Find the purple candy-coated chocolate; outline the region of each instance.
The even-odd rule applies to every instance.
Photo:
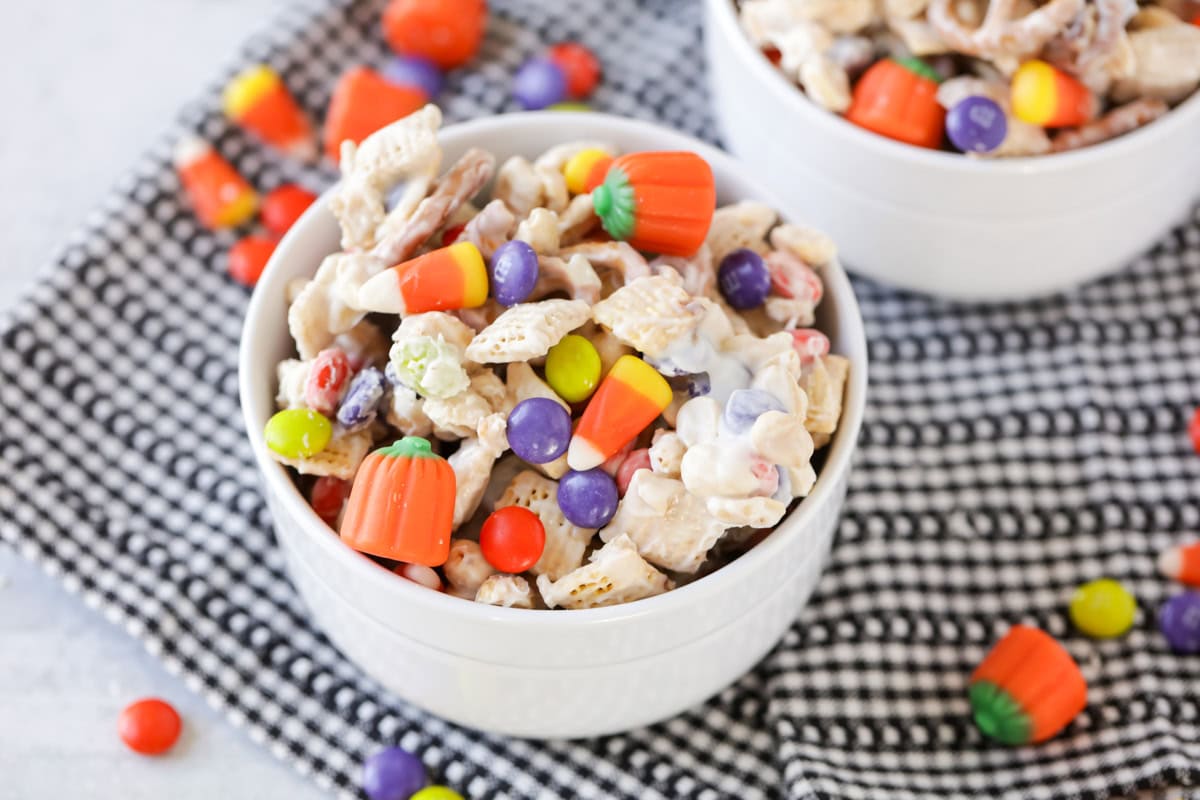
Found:
[[[1007,118],[1005,112],[995,101],[983,96],[969,96],[953,106],[947,114],[945,123],[948,137],[955,147],[964,152],[987,153],[999,147],[1007,135]]]
[[[443,88],[444,78],[440,69],[430,60],[417,56],[398,56],[388,60],[381,71],[381,75],[391,83],[421,89],[429,100],[436,98]]]
[[[567,96],[567,83],[565,74],[559,66],[546,58],[536,58],[525,62],[515,75],[513,81],[513,95],[517,102],[526,110],[542,109],[565,100]]]
[[[337,421],[348,431],[358,430],[372,422],[375,418],[378,408],[386,389],[386,380],[382,371],[373,367],[366,367],[355,376],[348,387],[336,414]]]
[[[514,453],[529,463],[542,464],[555,460],[567,451],[572,434],[572,425],[570,413],[556,402],[547,398],[536,397],[524,400],[517,404],[509,414],[507,422],[507,436],[509,444]]]
[[[616,512],[619,501],[619,494],[615,480],[599,467],[581,472],[571,470],[566,473],[559,482],[557,497],[560,509],[568,520],[575,525],[586,528],[599,528],[607,524]]]
[[[368,758],[364,764],[362,779],[362,788],[371,800],[406,800],[426,785],[427,779],[424,765],[418,757],[399,747],[391,747],[377,752]]]
[[[490,261],[490,278],[492,294],[502,306],[512,306],[527,299],[537,282],[539,275],[538,257],[533,248],[525,242],[518,240],[503,242],[495,251]]]
[[[1200,653],[1200,592],[1188,591],[1175,596],[1162,605],[1159,612],[1159,627],[1174,652],[1190,654]]]
[[[671,377],[668,381],[673,390],[686,393],[691,398],[707,395],[711,392],[711,381],[708,373],[702,372]]]
[[[731,252],[722,259],[718,272],[718,282],[721,293],[732,307],[739,309],[748,309],[758,307],[764,303],[771,290],[771,277],[762,257],[753,251],[743,248]]]
[[[773,395],[761,389],[740,389],[732,392],[724,408],[723,421],[731,433],[739,434],[749,430],[760,415],[770,410],[785,411],[784,405]]]

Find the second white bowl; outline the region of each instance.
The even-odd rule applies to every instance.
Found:
[[[1200,95],[1193,97],[1155,123],[1118,139],[1071,153],[1009,160],[977,161],[958,154],[930,151],[896,142],[864,130],[814,105],[749,42],[739,24],[731,0],[707,0],[705,33],[714,110],[728,148],[783,200],[785,213],[832,234],[848,268],[895,285],[950,298],[988,301],[1031,297],[1066,288],[1122,267],[1185,216],[1200,195]]]
[[[736,561],[693,583],[655,597],[615,607],[575,611],[536,611],[491,607],[434,592],[400,578],[347,546],[316,516],[283,467],[269,457],[261,433],[274,408],[275,364],[293,352],[286,321],[285,287],[293,278],[311,276],[323,257],[337,249],[340,231],[323,198],[298,221],[278,247],[253,293],[243,332],[239,367],[242,410],[278,536],[293,579],[319,625],[347,656],[399,697],[450,720],[489,731],[533,737],[576,737],[611,733],[658,721],[703,701],[742,675],[779,640],[815,587],[834,534],[865,403],[867,351],[861,318],[848,279],[836,264],[825,269],[826,296],[817,322],[852,365],[842,418],[813,492],[763,541]],[[555,144],[585,138],[611,142],[624,151],[663,149],[696,151],[712,165],[721,204],[749,198],[776,204],[730,157],[701,142],[650,124],[605,115],[551,112],[500,116],[450,127],[439,137],[450,161],[472,146],[487,149],[501,160],[517,154],[532,158]]]

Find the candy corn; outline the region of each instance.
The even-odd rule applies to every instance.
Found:
[[[308,159],[315,155],[312,126],[278,74],[268,66],[260,64],[243,71],[230,81],[223,93],[223,105],[226,116],[273,146],[298,158]]]
[[[1023,64],[1013,75],[1011,86],[1012,109],[1015,116],[1026,123],[1051,128],[1075,126],[1083,124],[1096,116],[1097,104],[1094,95],[1079,81],[1045,62],[1038,60],[1033,60]]]
[[[332,161],[338,161],[342,142],[348,140],[358,143],[377,130],[421,108],[428,101],[423,91],[418,87],[394,84],[367,67],[356,67],[343,74],[332,93],[324,130],[324,152]]]
[[[571,440],[567,454],[568,464],[573,471],[584,471],[597,467],[618,451],[654,421],[670,403],[673,395],[669,384],[655,369],[636,356],[625,355],[617,360],[588,403]]]
[[[371,311],[404,315],[439,310],[449,310],[479,307],[486,301],[488,290],[487,270],[482,255],[472,242],[460,242],[439,249],[397,265],[369,279],[360,289],[359,302],[362,308]]]
[[[1166,577],[1183,583],[1190,586],[1200,586],[1200,541],[1188,545],[1171,548],[1160,554],[1158,561],[1159,570]]]
[[[969,696],[975,722],[984,734],[1005,744],[1016,745],[1040,742],[1052,737],[1068,724],[1086,705],[1087,685],[1079,667],[1066,650],[1052,637],[1039,629],[1016,624],[991,650],[971,676]]]
[[[258,196],[251,187],[207,142],[195,137],[186,137],[177,144],[174,156],[174,163],[180,180],[197,216],[204,225],[211,228],[236,227],[248,221],[258,209]]]
[[[689,151],[674,152],[644,152],[627,154],[616,159],[609,168],[603,183],[592,191],[593,206],[605,229],[615,239],[626,240],[636,249],[666,255],[691,256],[700,248],[706,238],[715,208],[716,197],[714,180],[710,166],[699,156]]]
[[[595,148],[589,148],[580,151],[570,158],[563,167],[563,172],[568,190],[575,195],[590,192],[604,181],[607,172],[613,161],[612,156],[602,150]]]

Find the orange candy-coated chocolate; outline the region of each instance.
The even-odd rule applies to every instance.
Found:
[[[432,567],[441,565],[448,558],[456,491],[456,476],[448,462],[433,453],[429,442],[419,437],[406,437],[392,445],[375,451],[366,457],[358,469],[345,509],[340,531],[340,538],[355,550],[389,559]]]
[[[427,101],[424,92],[418,88],[393,84],[368,67],[355,67],[343,74],[332,93],[324,129],[324,153],[333,161],[339,161],[342,142],[348,140],[358,143],[379,129],[421,108]]]
[[[715,183],[711,168],[698,154],[684,151],[630,153],[615,159],[609,167],[603,183],[592,191],[593,205],[607,232],[616,239],[625,240],[637,249],[665,255],[691,256],[704,244],[716,206]]]
[[[252,235],[243,238],[233,245],[228,254],[228,272],[233,279],[249,288],[255,286],[277,245],[276,240],[262,236]]]
[[[875,63],[863,75],[854,88],[851,104],[845,115],[846,119],[859,126],[889,138],[927,148],[938,148],[943,140],[945,111],[936,98],[938,83],[936,73],[919,59],[912,58],[900,61],[884,59]]]
[[[281,236],[287,232],[296,221],[316,199],[316,195],[296,184],[284,184],[268,193],[263,197],[260,214],[261,220],[266,229],[277,236]]]
[[[1061,731],[1086,705],[1087,685],[1078,665],[1066,650],[1050,635],[1034,627],[1016,624],[990,651],[971,676],[971,702],[977,724],[988,735],[1007,744],[1021,744],[1041,742]]]
[[[178,713],[168,702],[155,698],[147,698],[132,703],[123,710],[118,719],[118,733],[123,742],[132,750],[143,755],[160,755],[170,749],[178,739],[182,729],[182,722]]]
[[[470,61],[478,50],[486,26],[487,6],[485,0],[391,0],[383,12],[382,23],[384,37],[390,47],[398,54],[425,57],[444,69],[452,69]]]

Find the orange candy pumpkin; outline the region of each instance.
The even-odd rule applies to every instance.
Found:
[[[636,249],[664,255],[691,256],[702,247],[710,227],[716,204],[715,182],[710,165],[697,154],[683,151],[629,153],[613,161],[602,184],[592,190],[593,206],[605,229],[615,239],[628,241]]]
[[[940,78],[934,70],[918,58],[907,58],[902,60],[883,59],[869,68],[855,86],[851,104],[845,115],[847,120],[883,136],[917,146],[937,149],[940,145],[944,134],[945,111],[936,98]]]
[[[419,437],[407,437],[369,454],[358,469],[345,510],[340,532],[340,539],[355,550],[389,559],[432,567],[442,565],[448,557],[456,492],[455,473],[446,460],[433,453],[429,441]]]

